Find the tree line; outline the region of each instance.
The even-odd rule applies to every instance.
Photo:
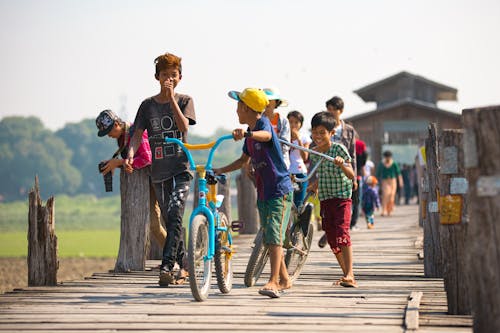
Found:
[[[39,176],[42,197],[58,194],[76,195],[81,194],[92,194],[98,196],[110,195],[119,193],[119,176],[115,173],[113,186],[114,192],[108,194],[104,190],[103,177],[98,173],[98,162],[111,158],[117,147],[116,141],[111,139],[98,137],[94,119],[85,119],[79,122],[66,124],[62,129],[55,131],[46,128],[38,117],[4,117],[0,122],[0,202],[26,199],[29,189],[33,186],[35,174]],[[222,146],[216,156],[216,161],[223,164],[239,156],[241,149],[241,143],[230,143]],[[190,134],[188,140],[192,143],[207,142],[223,134],[227,134],[228,130],[218,129],[213,136],[205,137]],[[205,154],[197,151],[193,153],[196,162],[203,161]]]

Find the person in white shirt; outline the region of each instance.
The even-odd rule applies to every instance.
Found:
[[[301,130],[304,119],[303,115],[298,111],[291,111],[287,116],[290,125],[291,141],[294,144],[308,149],[311,142],[311,137],[302,131]],[[291,148],[289,153],[290,161],[289,173],[296,178],[307,178],[307,169],[305,162],[308,158],[308,153],[304,151],[295,148]],[[294,202],[297,208],[301,206],[305,198],[307,191],[307,182],[302,183],[295,183],[298,185],[294,192]]]

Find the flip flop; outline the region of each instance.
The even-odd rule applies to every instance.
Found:
[[[354,281],[356,280],[348,279],[343,279],[340,281],[340,285],[344,287],[356,288],[358,287],[356,282]]]
[[[280,292],[275,290],[267,289],[261,289],[260,291],[259,289],[259,294],[265,296],[267,296],[271,298],[279,298],[280,296]]]

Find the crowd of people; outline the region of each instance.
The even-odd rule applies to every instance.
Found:
[[[375,211],[381,209],[381,216],[390,216],[393,212],[398,188],[403,187],[407,204],[412,190],[407,188],[405,180],[412,174],[405,167],[401,170],[388,151],[383,154],[384,158],[377,167],[369,158],[367,148],[353,127],[343,120],[344,102],[338,95],[326,101],[326,111],[319,112],[310,120],[311,132],[307,133],[305,117],[298,111],[291,111],[285,118],[277,110],[289,103],[274,89],[247,88],[241,91],[229,91],[228,96],[237,101],[236,116],[244,128],[236,128],[232,133],[235,140],[244,140],[242,155],[229,165],[213,169],[215,173],[220,174],[242,169],[252,175],[257,191],[257,203],[265,244],[269,247],[271,270],[270,280],[258,293],[271,297],[279,297],[281,291],[291,288],[292,284],[285,265],[282,247],[292,205],[301,206],[308,191],[316,192],[324,234],[319,241],[319,246],[324,247],[328,244],[342,270],[342,278],[335,283],[345,287],[358,287],[354,274],[350,231],[358,229],[357,222],[361,211],[370,230],[375,227]],[[159,93],[146,99],[141,103],[133,124],[123,121],[111,110],[102,111],[96,119],[99,136],[108,136],[117,140],[118,150],[102,169],[102,173],[113,172],[117,167],[128,173],[141,168],[150,168],[151,222],[151,229],[155,239],[164,248],[159,277],[159,285],[182,284],[186,279],[184,238],[182,224],[185,205],[193,175],[189,168],[186,155],[178,146],[150,139],[172,137],[185,141],[189,126],[196,124],[196,116],[192,97],[175,91],[182,77],[181,58],[167,52],[155,59],[155,77],[161,87]],[[293,178],[305,178],[311,166],[318,162],[318,156],[297,148],[291,148],[281,141],[286,141],[331,156],[335,163],[321,163],[314,178],[309,182],[293,184]]]

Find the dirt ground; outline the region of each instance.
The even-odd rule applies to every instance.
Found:
[[[58,282],[79,279],[89,276],[96,272],[106,272],[114,268],[115,260],[114,258],[66,258],[62,259],[59,259]],[[18,288],[27,287],[27,263],[26,258],[0,258],[0,294]]]

